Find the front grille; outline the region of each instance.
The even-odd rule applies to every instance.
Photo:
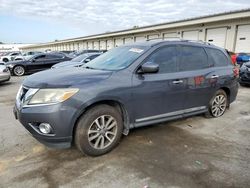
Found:
[[[250,73],[247,73],[246,76],[248,78],[250,78]]]
[[[22,100],[26,97],[25,96],[29,89],[24,87],[22,87],[20,92],[19,99],[22,103],[24,101]]]
[[[30,100],[39,89],[35,88],[29,88],[22,86],[21,86],[18,92],[16,99],[16,103],[18,107],[22,107],[28,105],[29,100]]]

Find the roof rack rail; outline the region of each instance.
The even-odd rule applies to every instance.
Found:
[[[156,40],[165,41],[174,41],[189,42],[198,43],[208,45],[210,45],[214,46],[213,44],[205,41],[199,40],[191,40],[185,39],[178,37],[168,37],[166,38],[155,38],[145,40],[147,41],[152,41]]]
[[[187,40],[177,37],[168,37],[164,38],[160,37],[162,38],[156,38],[148,39],[145,41],[159,40],[167,41],[170,40],[168,41],[174,40],[178,41],[176,40],[181,41],[187,41]]]
[[[209,45],[214,45],[210,43],[205,41],[199,40],[186,40],[189,42],[199,43]]]

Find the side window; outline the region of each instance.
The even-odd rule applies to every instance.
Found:
[[[58,58],[59,59],[64,57],[64,55],[60,54],[56,54],[54,55],[55,57],[53,58]]]
[[[213,62],[211,63],[215,64],[213,65],[217,67],[226,66],[228,65],[228,59],[225,55],[224,53],[219,50],[216,49],[206,48],[206,50],[209,56],[209,60]]]
[[[46,56],[45,55],[41,55],[34,58],[36,60],[41,60],[45,59]]]
[[[100,55],[93,55],[88,58],[91,60],[92,60]]]
[[[146,61],[149,62],[151,62],[159,64],[159,73],[166,73],[177,72],[177,50],[175,46],[166,46],[168,47],[163,47],[159,49],[158,49],[149,56]]]
[[[181,49],[181,57],[179,66],[179,70],[182,71],[190,71],[195,70],[204,69],[209,67],[207,55],[204,49],[200,47],[186,46],[182,46]]]

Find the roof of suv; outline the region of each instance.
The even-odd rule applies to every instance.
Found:
[[[163,43],[168,44],[185,44],[185,43],[198,45],[199,46],[210,46],[216,48],[220,48],[212,44],[207,42],[191,40],[179,39],[172,39],[168,40],[158,39],[152,39],[154,40],[150,40],[143,42],[139,42],[135,43],[135,45],[146,46],[152,47],[160,44],[165,44]],[[133,44],[128,44],[128,46],[131,45]]]

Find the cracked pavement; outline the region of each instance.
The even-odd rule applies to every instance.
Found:
[[[141,188],[145,186],[152,188],[171,187],[188,187],[192,188],[201,187],[250,187],[250,87],[240,87],[237,101],[233,103],[230,109],[222,117],[215,119],[207,119],[202,116],[196,116],[188,118],[131,130],[129,136],[124,136],[117,148],[111,152],[101,157],[88,157],[84,156],[74,148],[63,150],[50,149],[37,142],[22,126],[19,122],[15,120],[12,111],[16,93],[21,82],[25,78],[12,77],[11,82],[0,85],[0,187],[46,187],[52,188],[63,187],[82,187],[97,188],[101,187],[110,188],[114,187]]]

